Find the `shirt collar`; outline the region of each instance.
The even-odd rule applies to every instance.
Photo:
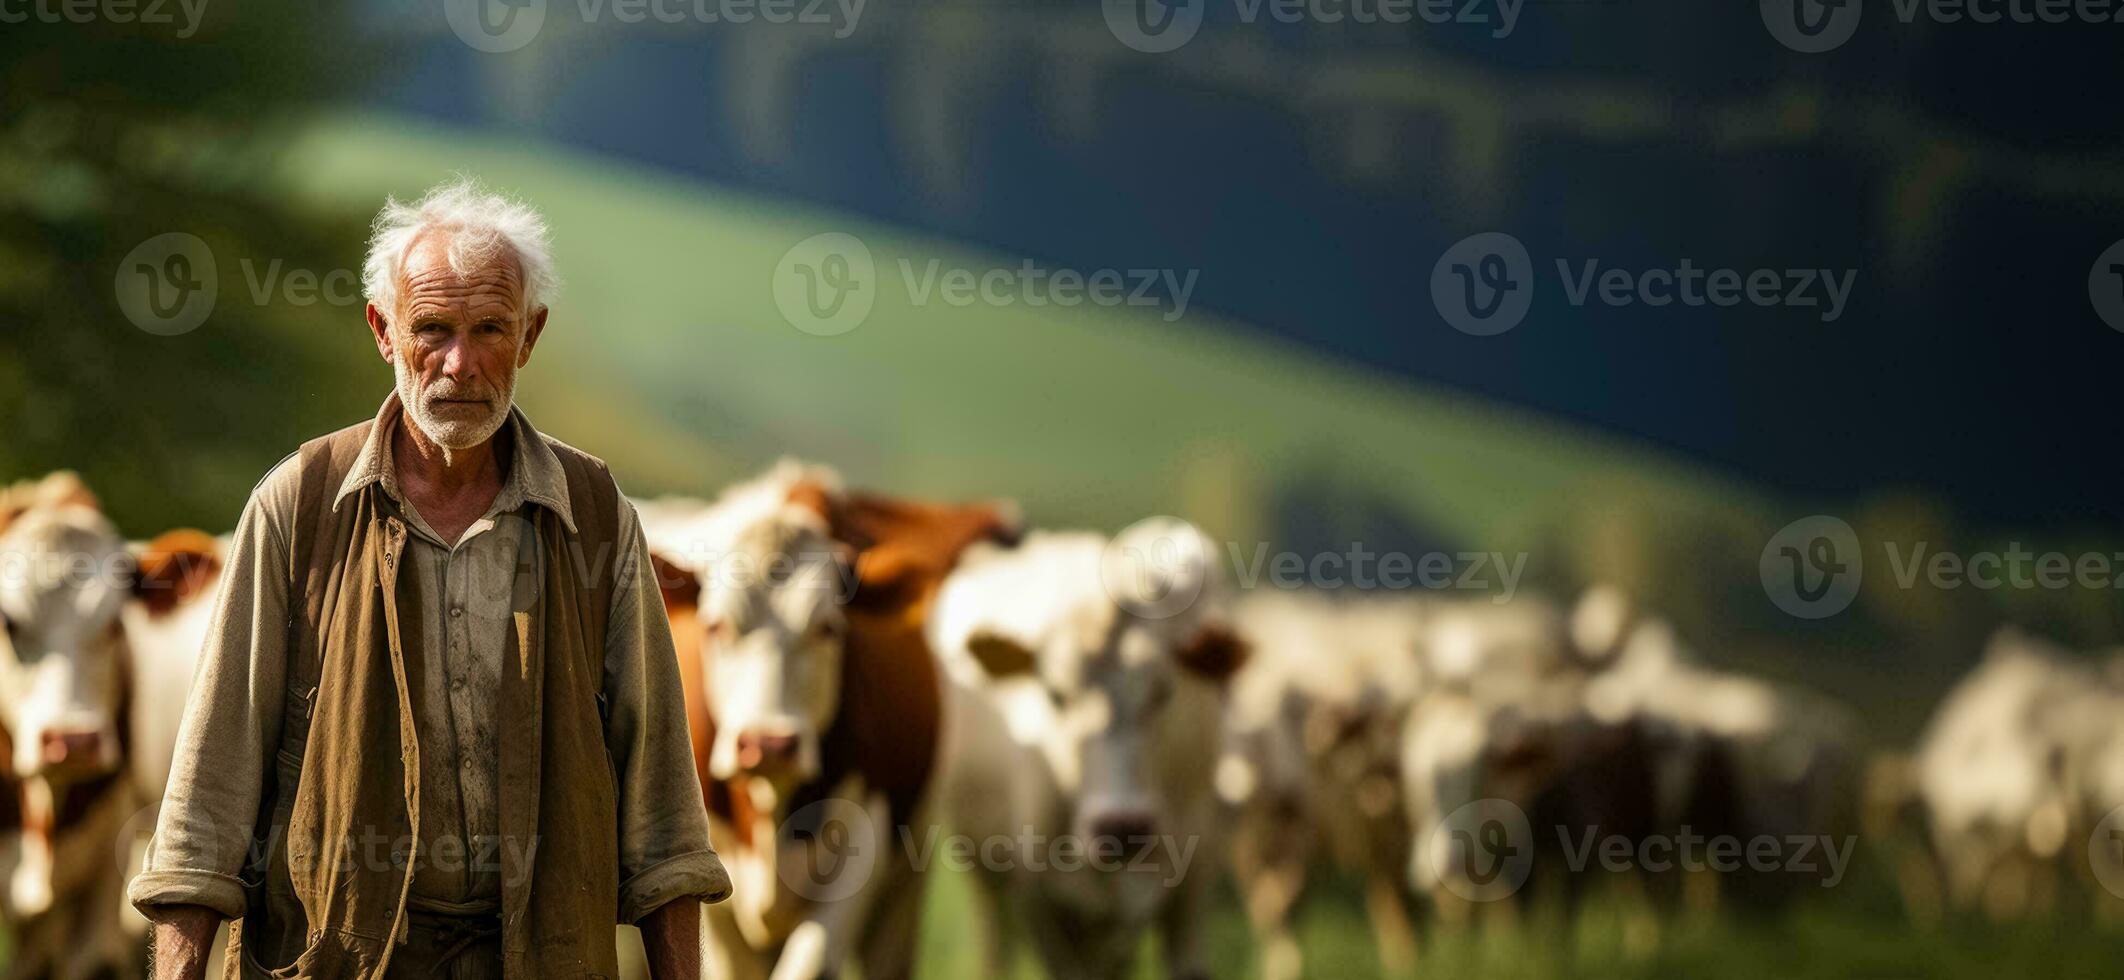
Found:
[[[514,511],[527,502],[540,504],[557,513],[570,533],[577,533],[566,478],[557,455],[518,407],[511,405],[506,425],[513,439],[513,459],[488,516]],[[383,402],[362,447],[334,499],[334,511],[341,501],[372,483],[379,483],[391,498],[403,504],[392,456],[392,437],[402,421],[403,409],[395,389]]]

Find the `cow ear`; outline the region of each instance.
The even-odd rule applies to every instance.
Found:
[[[1016,641],[988,631],[979,631],[968,638],[967,647],[973,657],[990,676],[1000,678],[1032,674],[1036,669],[1037,659],[1034,653]]]
[[[694,573],[661,555],[652,552],[650,556],[652,566],[666,609],[695,608],[699,605],[701,586]]]
[[[1245,662],[1249,654],[1249,649],[1245,641],[1231,630],[1221,625],[1212,624],[1201,627],[1193,637],[1177,651],[1177,659],[1182,667],[1209,680],[1221,682],[1229,679]]]
[[[216,576],[221,566],[219,548],[214,539],[201,531],[186,528],[165,532],[146,544],[138,555],[133,593],[153,615],[165,615],[206,589]]]

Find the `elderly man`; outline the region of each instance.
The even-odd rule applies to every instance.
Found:
[[[617,976],[614,923],[639,922],[656,978],[696,978],[700,967],[699,904],[727,898],[730,879],[710,846],[671,639],[637,518],[600,461],[539,433],[513,404],[515,381],[545,327],[554,279],[543,220],[531,209],[459,180],[380,213],[365,267],[368,324],[397,384],[374,419],[309,442],[273,469],[251,495],[236,532],[218,609],[184,719],[170,786],[144,872],[130,884],[129,897],[154,923],[154,976],[200,978],[218,921],[235,918],[227,976],[533,978]]]

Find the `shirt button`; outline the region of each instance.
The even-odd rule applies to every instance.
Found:
[[[455,691],[461,691],[465,685],[463,678],[453,678],[450,683],[451,689]]]
[[[460,618],[464,615],[462,606],[453,606],[450,610],[451,617],[456,618]]]

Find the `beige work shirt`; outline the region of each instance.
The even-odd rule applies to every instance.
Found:
[[[537,531],[521,512],[530,505],[551,508],[574,530],[566,478],[556,455],[519,409],[507,422],[514,449],[502,487],[489,510],[454,542],[444,542],[401,494],[392,460],[392,435],[402,422],[396,394],[386,400],[335,501],[378,481],[410,529],[404,567],[424,594],[421,655],[433,657],[413,698],[423,792],[421,860],[413,876],[412,895],[443,902],[495,902],[501,897],[496,702],[513,608],[525,608],[533,577],[517,575],[518,556],[537,553]],[[240,519],[177,742],[170,782],[143,872],[128,887],[136,906],[196,904],[235,918],[245,910],[241,876],[268,771],[278,749],[285,689],[290,543],[298,499],[299,464],[293,456],[276,466],[255,489]],[[686,896],[716,902],[729,895],[729,877],[709,843],[707,819],[693,761],[677,663],[662,603],[635,510],[622,496],[618,526],[621,552],[608,622],[603,690],[608,701],[605,734],[617,776],[620,922],[634,922],[670,900]]]

